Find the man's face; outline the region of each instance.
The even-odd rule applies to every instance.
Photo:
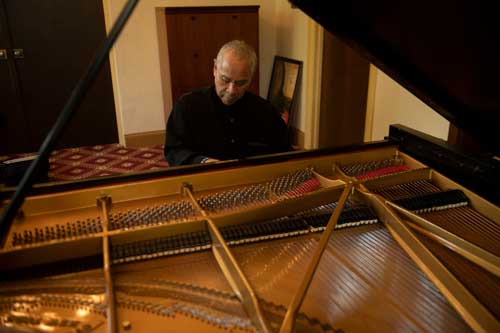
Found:
[[[232,51],[228,51],[224,55],[223,59],[219,65],[219,67],[215,61],[213,70],[215,86],[217,94],[225,105],[231,105],[233,104],[244,95],[250,84],[251,80],[251,74],[250,67],[247,61],[237,58]]]

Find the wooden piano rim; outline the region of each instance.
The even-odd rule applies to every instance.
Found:
[[[146,181],[150,179],[168,178],[182,176],[192,176],[198,173],[203,173],[221,170],[230,170],[236,168],[245,168],[260,165],[266,165],[290,162],[301,159],[318,159],[322,157],[337,154],[359,153],[382,149],[397,150],[397,142],[390,140],[381,140],[381,141],[358,144],[348,146],[297,151],[284,153],[251,157],[239,160],[223,161],[216,163],[203,164],[175,167],[171,167],[164,170],[158,170],[127,174],[115,176],[108,176],[79,180],[52,182],[40,184],[34,184],[33,188],[30,193],[35,196],[60,192],[64,192],[75,191],[86,188],[100,188],[104,186],[112,186],[132,182],[137,182]],[[0,203],[4,200],[8,200],[13,194],[16,188],[10,187],[8,188],[0,188]]]

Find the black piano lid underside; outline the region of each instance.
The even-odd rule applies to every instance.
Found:
[[[363,54],[379,68],[451,122],[474,137],[491,152],[499,154],[500,150],[500,22],[499,18],[500,8],[499,0],[475,1],[459,1],[445,0],[437,1],[355,0],[349,1],[289,0],[326,29]]]

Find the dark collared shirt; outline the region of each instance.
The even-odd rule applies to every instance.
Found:
[[[167,124],[165,150],[165,157],[171,166],[198,163],[206,157],[216,158],[221,160],[236,159],[257,155],[289,151],[291,150],[287,128],[278,111],[267,101],[260,97],[248,92],[232,105],[226,106],[220,100],[213,86],[193,91],[182,96],[175,105],[169,117]]]

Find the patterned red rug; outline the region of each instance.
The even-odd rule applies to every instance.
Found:
[[[169,164],[164,160],[163,145],[150,147],[134,148],[125,147],[118,144],[110,144],[76,148],[63,149],[52,152],[49,161],[50,165],[49,178],[52,180],[72,180],[103,176],[116,175],[125,173],[167,168]],[[21,155],[16,155],[0,157],[0,161],[3,161],[29,155],[28,153]]]

